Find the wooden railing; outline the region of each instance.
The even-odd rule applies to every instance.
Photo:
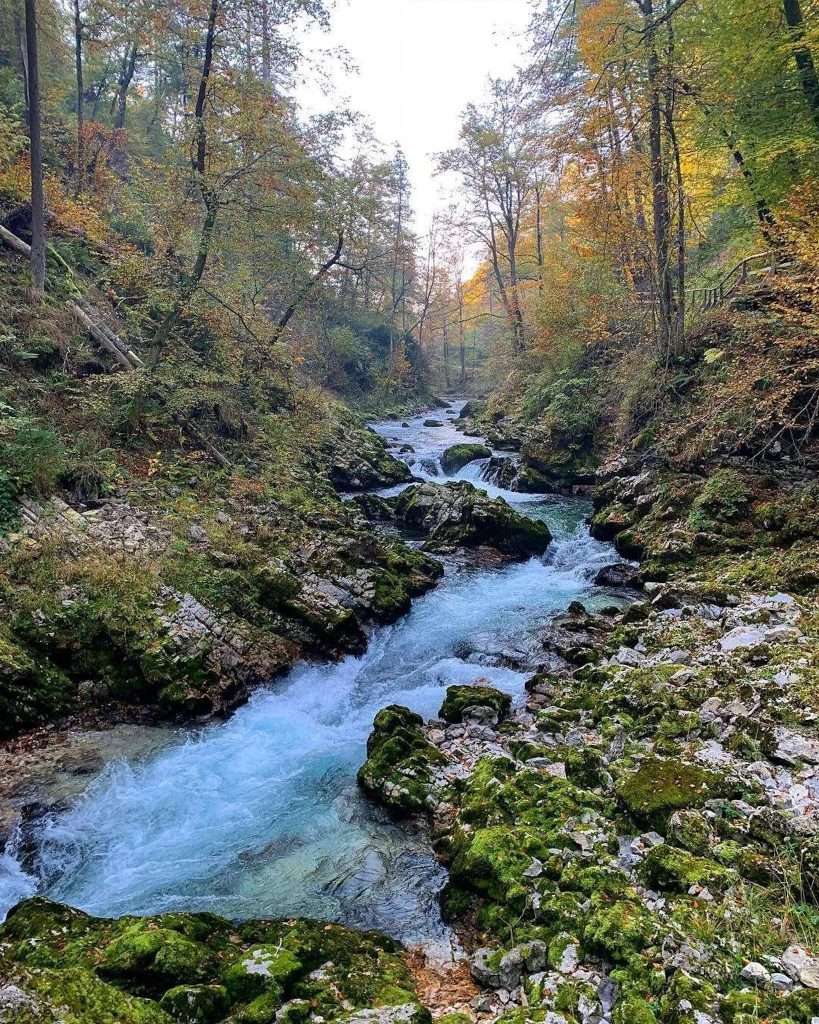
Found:
[[[747,257],[730,270],[715,286],[686,290],[686,298],[689,311],[707,311],[723,304],[733,293],[753,276],[769,273],[776,273],[778,269],[787,265],[774,249]]]

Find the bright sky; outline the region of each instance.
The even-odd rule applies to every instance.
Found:
[[[467,103],[480,98],[488,73],[496,77],[508,75],[523,61],[526,42],[522,35],[528,21],[529,0],[337,0],[331,32],[322,36],[321,46],[344,46],[360,73],[348,78],[340,74],[336,76],[339,92],[333,101],[349,98],[352,107],[369,116],[378,137],[387,147],[399,142],[409,160],[417,231],[427,230],[434,210],[442,204],[438,196],[443,184],[433,179],[434,154],[457,143],[459,113]]]

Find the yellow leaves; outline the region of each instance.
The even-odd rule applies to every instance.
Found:
[[[59,179],[49,176],[45,182],[45,189],[48,209],[55,218],[58,226],[65,232],[80,234],[93,243],[104,244],[109,235],[107,226],[100,214],[91,204],[91,199],[85,196],[75,199],[68,194]]]
[[[578,47],[580,55],[592,71],[598,74],[608,69],[617,52],[625,49],[624,33],[626,26],[634,26],[637,21],[637,14],[633,3],[628,0],[598,0],[598,3],[585,5],[581,16],[578,37]]]

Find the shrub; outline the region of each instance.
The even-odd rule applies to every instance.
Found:
[[[52,430],[25,416],[12,415],[0,428],[0,468],[18,492],[45,495],[53,491],[65,465],[65,453],[61,440]]]

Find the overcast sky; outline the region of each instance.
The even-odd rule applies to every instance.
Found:
[[[434,154],[457,143],[458,115],[467,102],[480,98],[488,73],[496,77],[510,74],[522,61],[526,43],[523,34],[528,18],[529,0],[336,0],[331,33],[322,35],[321,46],[344,46],[360,71],[355,77],[336,76],[339,90],[334,102],[344,98],[371,119],[377,136],[387,145],[400,143],[410,164],[417,230],[424,232],[439,201],[440,182],[433,180]],[[309,91],[308,106],[319,104],[314,91]]]

